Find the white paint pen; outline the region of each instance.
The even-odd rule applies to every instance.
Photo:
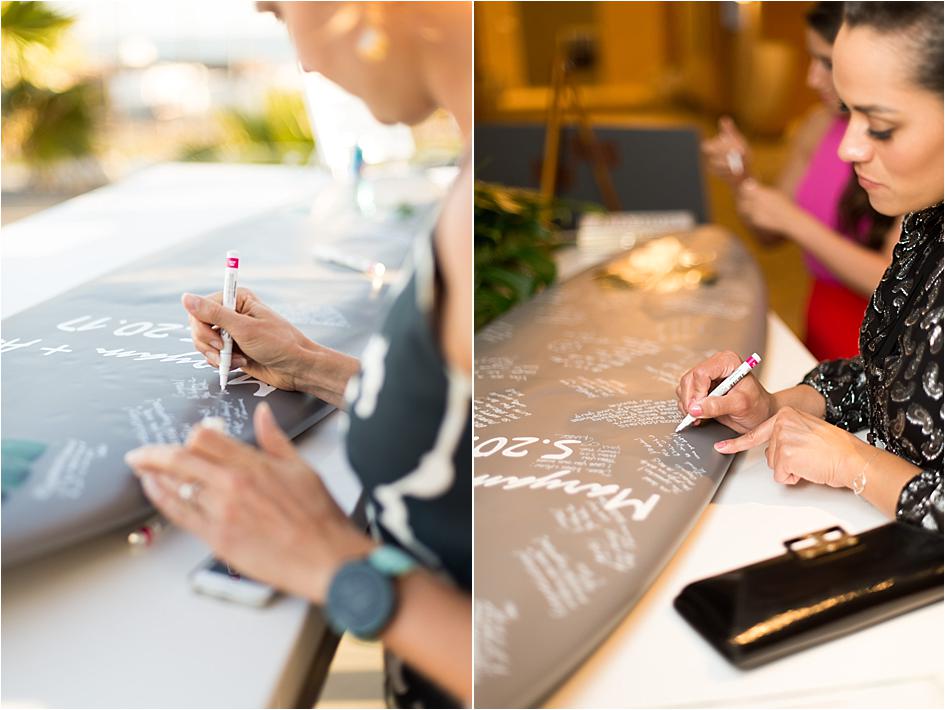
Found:
[[[753,353],[734,371],[710,392],[708,396],[722,396],[726,394],[747,375],[748,375],[755,366],[761,362],[761,358],[757,353]],[[675,430],[676,434],[689,426],[696,421],[696,418],[688,413]]]
[[[371,275],[377,272],[379,266],[384,271],[384,265],[379,262],[374,262],[369,259],[352,255],[340,249],[327,245],[318,245],[312,249],[312,254],[317,260],[347,268],[359,272]]]
[[[239,252],[231,250],[226,253],[226,264],[222,306],[235,311],[236,301],[237,282],[239,263]],[[219,375],[221,390],[225,392],[232,358],[232,336],[222,327],[220,331],[223,343],[223,347],[220,354]]]
[[[741,154],[736,150],[732,149],[726,153],[726,159],[730,172],[737,177],[742,177],[744,170],[744,163]]]

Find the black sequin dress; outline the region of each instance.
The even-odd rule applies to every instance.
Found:
[[[871,299],[860,330],[860,354],[854,358],[821,362],[802,381],[817,390],[826,400],[826,421],[849,431],[869,430],[869,443],[879,445],[922,469],[901,491],[897,507],[897,519],[939,531],[943,529],[943,204],[907,215],[891,263]]]

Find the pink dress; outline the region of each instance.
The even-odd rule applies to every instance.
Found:
[[[813,281],[807,307],[805,344],[818,360],[824,360],[856,356],[858,352],[859,330],[869,300],[851,290],[836,278],[828,268],[810,254],[805,252],[804,259]],[[838,117],[832,123],[819,144],[795,192],[795,200],[798,205],[832,230],[855,242],[861,242],[864,229],[858,230],[859,234],[848,234],[839,228],[838,209],[841,197],[852,174],[852,167],[839,159],[837,151],[847,125],[846,117]]]

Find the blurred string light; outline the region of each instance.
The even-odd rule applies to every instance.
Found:
[[[210,109],[211,103],[208,68],[204,64],[179,62],[162,62],[145,69],[141,78],[141,100],[150,107],[157,118],[167,120],[204,113]]]
[[[144,68],[154,63],[158,58],[158,51],[156,45],[150,38],[139,35],[122,40],[118,52],[120,62],[124,67],[137,69]]]

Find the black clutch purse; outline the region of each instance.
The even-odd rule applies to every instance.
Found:
[[[675,599],[674,607],[709,643],[733,664],[745,670],[874,624],[943,598],[943,535],[896,521],[853,536],[836,526],[785,542],[786,554],[689,584]]]

